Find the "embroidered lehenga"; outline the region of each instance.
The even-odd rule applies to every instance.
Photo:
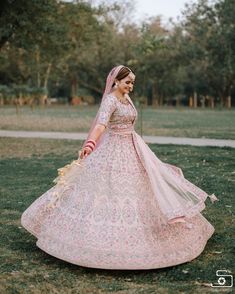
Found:
[[[127,105],[121,103],[113,94],[108,94],[106,98],[101,104],[97,122],[105,125],[107,130],[100,145],[87,157],[82,162],[74,161],[60,176],[57,180],[57,184],[32,203],[24,212],[21,219],[22,226],[37,238],[37,246],[51,255],[71,263],[87,267],[110,269],[142,269],[161,268],[175,265],[190,261],[202,253],[208,240],[214,232],[214,228],[200,212],[205,208],[204,201],[209,195],[184,178],[182,171],[178,168],[162,162],[156,157],[138,134],[134,130],[137,112],[132,101]],[[184,216],[184,222],[169,223],[171,221]]]

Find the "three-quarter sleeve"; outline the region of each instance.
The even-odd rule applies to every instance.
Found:
[[[97,123],[102,124],[106,126],[107,126],[108,123],[113,112],[115,111],[116,107],[116,98],[110,95],[111,96],[107,96],[102,102],[99,109],[99,113],[97,121]]]

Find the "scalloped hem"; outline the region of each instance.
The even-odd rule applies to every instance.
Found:
[[[203,252],[208,241],[216,230],[212,227],[207,231],[207,236],[197,249],[195,249],[193,253],[183,256],[177,260],[173,258],[168,260],[167,262],[160,261],[152,262],[151,261],[158,256],[158,253],[154,254],[152,252],[148,254],[142,255],[139,259],[145,262],[138,261],[137,255],[133,255],[133,259],[134,260],[130,261],[131,255],[127,253],[126,254],[120,253],[124,261],[130,260],[127,264],[113,261],[111,261],[110,264],[102,262],[101,260],[106,257],[108,261],[108,258],[114,253],[106,252],[102,252],[101,255],[100,262],[96,263],[91,260],[84,262],[82,258],[72,259],[56,252],[56,253],[49,249],[45,247],[39,239],[36,243],[37,247],[44,251],[46,253],[59,259],[69,263],[84,267],[91,268],[103,269],[112,270],[148,270],[153,269],[164,268],[174,266],[185,263],[190,262],[199,256]],[[87,250],[81,247],[81,257],[85,252],[85,256],[97,256],[97,252],[95,254],[91,250]],[[118,258],[118,253],[115,253],[118,259],[120,256]]]

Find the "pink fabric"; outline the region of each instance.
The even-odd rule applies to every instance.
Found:
[[[101,104],[105,102],[104,101],[107,97],[108,94],[112,91],[113,87],[112,87],[115,81],[115,79],[118,73],[121,69],[121,68],[125,66],[121,65],[120,65],[115,67],[109,72],[109,73],[106,80],[105,91],[104,89],[103,95],[101,100]],[[88,133],[87,139],[84,143],[82,147],[83,148],[86,144],[86,143],[90,138],[90,136],[93,130],[97,123],[98,118],[100,113],[98,111],[96,116],[92,123],[92,124]],[[95,148],[97,148],[102,141],[104,134],[102,134],[98,140],[97,140]]]
[[[161,162],[154,154],[135,131],[134,127],[137,117],[137,112],[131,100],[129,105],[123,105],[114,95],[110,94],[102,101],[96,121],[107,126],[107,130],[103,137],[100,145],[86,158],[80,162],[76,161],[61,170],[61,174],[57,184],[34,201],[23,213],[21,219],[22,226],[38,238],[36,245],[46,252],[56,257],[75,264],[89,267],[111,269],[146,269],[167,267],[190,261],[202,253],[208,240],[214,232],[214,227],[199,213],[203,208],[207,194],[184,178],[181,169]],[[169,224],[168,221],[182,214],[186,215],[186,223]]]
[[[185,179],[181,170],[174,165],[166,164],[159,160],[138,134],[133,131],[133,140],[135,147],[140,159],[148,174],[153,192],[160,207],[165,217],[167,222],[171,221],[176,218],[180,223],[179,217],[193,217],[205,208],[204,202],[209,195]],[[129,96],[128,99],[130,103],[137,113],[134,105]]]

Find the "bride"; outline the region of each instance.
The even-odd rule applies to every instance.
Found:
[[[209,196],[212,201],[218,200],[214,194],[210,196],[205,192],[185,178],[180,168],[163,162],[156,156],[135,131],[134,127],[137,119],[137,111],[129,95],[133,89],[136,75],[126,66],[120,65],[113,68],[107,77],[106,85],[99,109],[80,153],[79,159],[59,170],[59,175],[54,186],[34,201],[23,213],[21,219],[22,226],[37,238],[36,245],[47,253],[58,258],[71,263],[87,267],[110,269],[147,269],[167,267],[191,261],[202,253],[208,240],[214,232],[214,228],[201,213],[205,206],[205,200]]]

